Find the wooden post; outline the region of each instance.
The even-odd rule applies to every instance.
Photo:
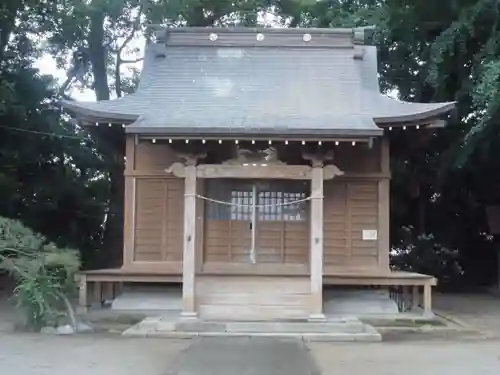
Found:
[[[79,275],[80,279],[79,280],[79,306],[86,310],[88,308],[89,304],[87,284],[87,279],[86,275]]]
[[[311,207],[310,230],[310,271],[311,293],[311,299],[309,320],[324,320],[323,307],[323,217],[323,166],[313,165],[311,173]]]
[[[429,316],[433,315],[432,310],[432,286],[429,284],[425,284],[424,287],[423,305],[424,309],[424,315]]]
[[[386,178],[382,178],[378,183],[378,264],[380,268],[385,271],[389,270],[390,237],[390,180]],[[381,172],[385,174],[390,174],[390,158],[389,139],[383,138],[381,145]]]
[[[403,307],[403,311],[405,311],[409,310],[409,305],[410,307],[412,302],[411,299],[411,290],[412,292],[411,286],[402,286],[402,297]]]
[[[185,188],[184,211],[184,229],[183,252],[183,285],[182,289],[183,307],[181,317],[189,319],[196,319],[197,315],[195,301],[195,275],[196,263],[195,259],[196,249],[196,242],[195,238],[196,230],[196,166],[188,164],[185,168]]]
[[[100,281],[97,281],[93,282],[93,289],[94,301],[92,302],[98,303],[99,307],[102,307],[104,299],[105,299],[103,293],[103,283],[100,282]]]
[[[134,261],[135,237],[136,191],[136,178],[131,176],[125,176],[125,191],[124,214],[124,240],[123,263],[123,268],[131,267]],[[126,142],[126,154],[125,173],[129,173],[135,171],[135,158],[136,146],[138,142],[137,136],[133,137],[128,135]]]
[[[420,303],[420,292],[419,287],[420,286],[417,285],[413,286],[412,297],[412,310],[414,311],[419,307]]]

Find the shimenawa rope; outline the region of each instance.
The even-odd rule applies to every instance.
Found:
[[[310,196],[302,199],[291,201],[275,203],[276,204],[256,204],[255,206],[251,204],[242,204],[224,201],[211,198],[207,197],[197,194],[185,194],[185,196],[195,196],[196,198],[203,199],[210,202],[231,206],[244,207],[254,207],[258,208],[271,207],[278,207],[296,204],[305,202],[314,199],[322,199],[322,196]]]

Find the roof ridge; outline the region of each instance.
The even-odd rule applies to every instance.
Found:
[[[148,28],[155,30],[156,42],[168,45],[187,46],[193,45],[200,46],[233,46],[238,47],[242,46],[269,47],[338,47],[351,48],[356,45],[365,45],[368,38],[367,30],[371,32],[372,27],[345,28],[277,28],[255,27],[174,27],[156,26],[152,25]]]

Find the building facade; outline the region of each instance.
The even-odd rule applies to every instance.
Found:
[[[135,93],[122,98],[98,102],[64,102],[63,106],[87,127],[102,123],[124,127],[126,135],[125,200],[125,230],[123,264],[120,269],[90,271],[82,275],[82,304],[88,304],[88,284],[101,287],[103,283],[144,282],[182,282],[182,316],[186,318],[217,319],[323,319],[323,285],[401,285],[424,289],[423,302],[426,311],[430,311],[430,287],[436,283],[430,276],[390,271],[389,262],[390,147],[386,132],[400,130],[427,131],[443,124],[443,118],[453,109],[454,103],[411,103],[394,100],[379,92],[376,47],[367,44],[364,29],[255,29],[179,28],[158,31],[155,42],[147,46],[139,86]]]

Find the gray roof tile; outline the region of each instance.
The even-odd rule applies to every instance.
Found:
[[[138,89],[135,93],[122,98],[98,102],[65,102],[64,107],[89,121],[115,121],[134,122],[127,126],[127,131],[172,134],[283,134],[364,135],[368,136],[382,134],[378,124],[411,121],[423,121],[447,112],[453,108],[454,103],[405,103],[380,94],[377,75],[376,47],[370,46],[355,47],[365,49],[362,59],[354,59],[354,47],[304,46],[302,42],[296,46],[287,41],[288,47],[244,45],[220,46],[216,44],[188,45],[156,43],[148,46]],[[203,31],[208,38],[211,29],[207,30]]]

